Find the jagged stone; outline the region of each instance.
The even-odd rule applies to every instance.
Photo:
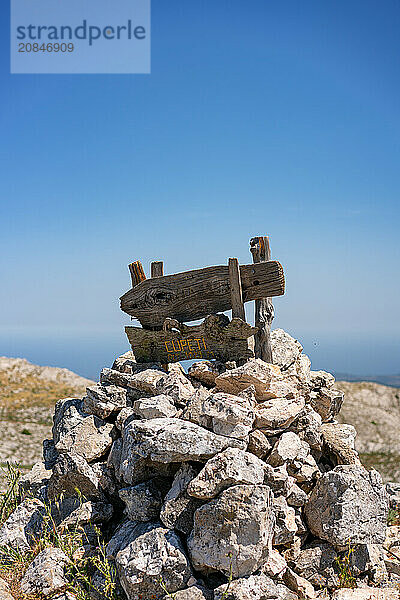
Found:
[[[308,444],[300,439],[297,435],[292,432],[287,432],[282,435],[275,445],[268,458],[268,463],[275,467],[280,465],[287,464],[288,473],[300,482],[308,482],[314,479],[319,473],[318,467],[311,453]]]
[[[238,439],[247,441],[254,422],[254,403],[246,398],[243,398],[220,392],[219,393],[211,394],[202,402],[202,414],[211,418],[211,422],[214,433]]]
[[[300,536],[295,536],[294,540],[289,544],[285,548],[282,553],[285,559],[288,563],[292,563],[296,561],[300,554],[303,541]]]
[[[124,526],[117,531],[107,547],[108,554],[114,558],[122,587],[129,598],[136,598],[141,595],[145,598],[161,599],[165,594],[159,583],[161,578],[169,594],[185,588],[191,576],[191,568],[181,543],[177,535],[172,531],[162,527],[160,523],[133,523],[129,526]]]
[[[295,339],[282,329],[279,328],[271,331],[270,338],[272,351],[273,363],[274,365],[278,365],[282,371],[288,370],[296,361],[301,355],[303,348],[301,344]]]
[[[164,394],[171,397],[177,404],[183,407],[195,391],[195,389],[189,379],[183,374],[179,372],[173,372],[163,376],[163,377],[158,380],[156,385],[158,394]]]
[[[83,496],[88,499],[102,499],[103,495],[101,489],[99,474],[95,470],[95,465],[90,466],[81,456],[71,453],[60,455],[53,469],[53,473],[49,482],[47,493],[50,500],[56,500],[62,493],[64,497],[76,496],[78,489]]]
[[[124,408],[119,412],[115,422],[115,426],[116,426],[118,430],[122,431],[125,424],[127,424],[129,419],[134,420],[138,418],[135,413],[132,407],[127,407],[125,408]]]
[[[270,464],[265,464],[265,483],[269,485],[274,492],[278,495],[282,495],[287,496],[290,492],[295,482],[294,478],[288,475],[286,464],[279,467],[273,468]]]
[[[196,362],[191,365],[188,370],[188,375],[196,380],[201,382],[205,386],[213,387],[215,385],[215,381],[216,377],[226,371],[226,368],[224,364],[218,361],[199,361],[201,362]]]
[[[327,455],[331,458],[333,458],[336,464],[352,464],[361,465],[361,463],[358,454],[354,448],[356,433],[355,428],[351,425],[335,423],[324,423],[321,428],[321,432]]]
[[[115,385],[121,387],[128,388],[128,391],[134,391],[156,395],[160,393],[157,389],[157,383],[165,377],[165,372],[160,370],[147,368],[133,374],[122,373],[119,371],[105,368],[101,371],[100,378],[100,383],[103,384]]]
[[[271,449],[271,445],[266,435],[262,431],[258,430],[255,430],[250,433],[249,437],[249,441],[247,451],[253,454],[259,458],[263,460]]]
[[[269,554],[268,558],[263,565],[262,569],[268,576],[276,578],[280,577],[287,568],[287,563],[284,557],[273,547]]]
[[[316,597],[316,593],[314,588],[311,583],[293,571],[289,567],[285,572],[283,576],[283,580],[285,584],[303,600],[314,600]]]
[[[212,419],[210,416],[203,414],[203,403],[210,393],[209,391],[203,388],[199,388],[194,392],[188,400],[185,407],[182,415],[182,419],[187,420],[191,422],[199,425],[208,429],[212,429]]]
[[[297,484],[293,484],[290,489],[289,493],[288,493],[286,498],[287,502],[290,506],[301,507],[305,505],[308,499],[308,496],[306,492],[300,488]]]
[[[400,506],[400,483],[388,482],[385,487],[386,487],[386,491],[388,495],[390,508],[395,509]]]
[[[228,447],[239,447],[245,443],[231,438],[220,436],[192,423],[175,418],[160,418],[141,421],[132,421],[124,428],[119,473],[126,482],[131,483],[135,468],[147,459],[153,462],[167,463],[174,462],[182,462],[207,460],[222,450]]]
[[[18,482],[20,492],[24,495],[28,493],[33,496],[43,499],[45,498],[45,489],[48,483],[52,473],[52,471],[46,468],[44,462],[37,462],[29,472],[21,477]]]
[[[214,600],[253,600],[282,599],[281,592],[273,580],[264,573],[261,573],[233,580],[228,587],[227,584],[217,587],[214,591]]]
[[[33,538],[41,532],[43,525],[43,516],[45,512],[45,506],[39,499],[25,499],[11,514],[3,524],[0,529],[0,546],[8,546],[16,550],[24,551],[29,549]]]
[[[339,579],[337,569],[335,565],[335,561],[338,556],[334,548],[326,542],[318,541],[311,543],[309,547],[301,551],[295,562],[291,566],[296,573],[310,582],[315,588],[334,588],[339,586]]]
[[[375,544],[359,544],[353,548],[350,557],[350,563],[352,571],[355,577],[361,578],[365,575],[368,575],[368,583],[380,584],[385,581],[387,581],[388,575],[385,564],[383,547]]]
[[[197,476],[192,479],[188,486],[187,491],[190,496],[204,500],[213,498],[218,495],[221,491],[233,485],[242,484],[262,484],[264,480],[265,466],[263,462],[252,454],[236,448],[228,448],[211,458]]]
[[[320,415],[307,403],[299,416],[291,425],[290,429],[296,432],[302,440],[309,444],[311,448],[318,451],[322,451],[322,432],[321,434],[322,419]]]
[[[166,417],[173,417],[177,415],[177,410],[173,403],[172,398],[163,394],[147,398],[142,398],[133,402],[133,409],[134,413],[143,419],[150,419]]]
[[[139,365],[136,361],[133,351],[130,350],[115,359],[112,366],[112,369],[123,373],[132,374],[137,371],[136,370]]]
[[[14,600],[14,597],[11,595],[9,586],[8,585],[3,579],[0,579],[0,599],[3,600]]]
[[[194,585],[190,587],[183,590],[180,590],[173,595],[174,600],[212,600],[213,596],[212,592],[199,585]],[[164,596],[162,600],[170,600],[172,596]]]
[[[164,499],[160,515],[160,519],[166,527],[177,530],[188,535],[193,527],[194,512],[203,502],[188,495],[187,490],[189,483],[196,477],[197,472],[191,465],[184,463],[177,472],[171,487]]]
[[[335,379],[333,375],[324,371],[320,370],[318,371],[311,371],[310,376],[310,385],[311,389],[316,390],[320,390],[321,388],[325,388],[329,389],[333,387],[335,383]]]
[[[64,571],[64,567],[69,561],[68,557],[58,548],[46,548],[39,553],[28,568],[21,580],[21,590],[26,594],[42,594],[47,596],[63,589],[68,583]]]
[[[55,447],[59,454],[66,453],[73,451],[75,454],[79,455],[87,461],[91,462],[103,456],[111,447],[113,440],[113,424],[104,421],[93,415],[86,415],[82,409],[82,401],[74,399],[67,399],[58,402],[56,405],[53,429],[53,436]]]
[[[333,417],[338,414],[343,403],[344,395],[341,391],[322,387],[316,392],[310,392],[310,402],[312,407],[321,417],[324,422],[329,420]]]
[[[113,385],[105,385],[97,384],[87,388],[87,394],[83,401],[83,409],[85,413],[95,415],[102,419],[108,418],[111,414],[119,412],[120,410],[128,405],[127,390],[124,388]]]
[[[285,545],[292,542],[298,529],[296,522],[296,515],[295,510],[291,507],[289,507],[284,497],[280,496],[274,499],[273,506],[275,517],[275,521],[273,541],[273,545]]]
[[[188,539],[188,546],[193,566],[197,570],[202,571],[210,569],[216,569],[228,575],[231,570],[234,578],[242,577],[253,574],[267,560],[272,544],[274,515],[272,505],[273,496],[270,488],[264,485],[236,485],[225,490],[215,499],[197,509],[194,516],[194,528]]]
[[[125,513],[130,520],[144,522],[153,520],[158,518],[162,502],[161,494],[154,481],[150,480],[149,482],[145,482],[131,487],[120,489],[118,493],[125,506]]]
[[[272,434],[288,428],[291,424],[299,415],[305,407],[305,399],[301,395],[293,398],[276,398],[268,400],[260,404],[256,408],[255,428],[266,430]]]
[[[76,527],[88,524],[101,523],[105,523],[111,520],[114,510],[111,504],[103,502],[94,502],[90,501],[82,502],[81,500],[72,498],[65,498],[59,505],[60,527],[64,529],[76,528]]]
[[[254,359],[247,362],[242,366],[228,371],[218,376],[215,381],[217,389],[230,394],[236,395],[251,385],[254,385],[257,401],[261,402],[272,398],[291,397],[296,396],[299,388],[297,377],[289,376],[285,377],[280,370],[279,366],[266,363],[260,359]]]
[[[356,465],[340,465],[320,477],[305,507],[305,514],[309,528],[314,535],[329,542],[338,550],[344,550],[349,542],[353,544],[375,544],[384,543],[388,508],[387,496],[380,475],[375,471],[368,472],[363,468]]]

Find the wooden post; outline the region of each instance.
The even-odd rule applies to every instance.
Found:
[[[136,261],[134,262],[129,264],[128,267],[131,275],[132,283],[132,287],[135,287],[137,284],[146,279],[146,276],[144,272],[143,267],[140,261]]]
[[[274,314],[274,310],[271,298],[264,298],[255,301],[255,325],[258,329],[258,333],[254,335],[255,341],[255,357],[260,358],[266,362],[272,363],[272,351],[270,337],[270,330]],[[255,237],[250,240],[250,250],[252,254],[254,263],[265,262],[271,260],[271,252],[268,237]]]
[[[238,317],[245,321],[245,312],[243,300],[241,280],[239,267],[239,263],[237,258],[229,258],[228,266],[230,291],[231,293],[232,317]]]
[[[155,261],[151,263],[151,278],[153,278],[163,276],[163,262],[161,261]]]

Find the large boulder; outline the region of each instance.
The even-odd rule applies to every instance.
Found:
[[[69,560],[62,550],[50,547],[43,550],[39,553],[30,565],[24,575],[21,581],[21,590],[26,594],[42,594],[46,596],[53,594],[64,589],[68,582],[64,572],[64,568]]]
[[[217,570],[227,574],[232,573],[234,578],[250,575],[257,571],[266,560],[272,547],[272,539],[274,531],[274,514],[272,504],[273,496],[270,488],[264,485],[235,485],[224,491],[215,499],[196,510],[194,517],[194,528],[188,539],[188,547],[194,568],[200,571]]]
[[[53,430],[53,437],[56,450],[60,453],[67,453],[72,451],[83,458],[88,462],[92,462],[105,454],[111,447],[113,440],[113,432],[114,428],[113,424],[106,422],[94,415],[88,415],[83,412],[82,401],[74,399],[66,399],[58,402],[55,411]]]
[[[230,446],[237,447],[243,446],[244,442],[215,434],[193,423],[176,418],[158,418],[142,421],[132,421],[124,427],[120,461],[120,474],[125,481],[129,482],[137,465],[146,460],[161,463],[170,463],[207,460],[222,450]]]
[[[192,573],[190,565],[181,542],[176,533],[161,526],[161,523],[131,523],[118,530],[108,545],[109,556],[114,557],[121,584],[128,598],[153,598],[157,600],[164,597],[165,593],[160,584],[161,579],[167,592],[171,594],[186,587]]]
[[[254,455],[236,448],[229,448],[214,456],[209,460],[197,476],[190,483],[188,487],[188,494],[197,498],[205,500],[213,498],[218,495],[221,491],[233,485],[242,484],[263,484],[264,480],[265,468],[264,463]]]
[[[118,412],[123,408],[128,406],[127,391],[125,388],[113,385],[105,385],[97,384],[87,388],[87,394],[83,401],[83,408],[86,414],[93,414],[102,419],[106,419],[111,415]]]
[[[77,495],[77,489],[86,498],[95,500],[103,498],[103,494],[101,482],[101,474],[97,465],[90,466],[79,454],[67,453],[60,455],[53,469],[53,472],[48,485],[47,493],[49,500],[56,500],[61,494],[65,497],[72,497]]]
[[[45,511],[45,506],[39,499],[25,499],[13,512],[4,523],[0,530],[0,546],[9,546],[15,550],[24,551],[29,550],[31,544],[35,536],[41,532],[44,523],[43,518]]]
[[[339,465],[334,469],[322,475],[318,481],[305,507],[305,514],[309,528],[316,537],[328,541],[338,550],[345,550],[348,544],[382,544],[385,539],[388,504],[387,495],[380,476],[376,471],[368,471],[357,465]]]

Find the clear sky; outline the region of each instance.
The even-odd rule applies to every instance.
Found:
[[[287,277],[287,295],[275,301],[277,324],[303,340],[315,368],[370,374],[399,372],[399,277],[400,3],[396,0],[277,1],[259,0],[152,0],[152,75],[9,75],[9,13],[6,1],[1,4],[0,159],[1,234],[0,239],[0,353],[72,368],[95,377],[95,369],[111,362],[115,353],[127,349],[122,326],[130,320],[119,311],[118,297],[129,288],[128,262],[141,259],[147,271],[151,260],[164,259],[166,273],[225,262],[232,255],[243,263],[252,261],[247,244],[252,235],[270,234],[273,257],[282,261]]]

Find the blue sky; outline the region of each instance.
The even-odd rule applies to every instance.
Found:
[[[316,368],[367,373],[399,373],[399,156],[400,4],[394,1],[313,1],[153,0],[152,5],[152,75],[9,75],[8,8],[4,2],[0,9],[2,28],[0,62],[0,200],[1,204],[0,271],[0,354],[20,356],[93,374],[94,369],[112,361],[115,352],[127,350],[122,327],[130,320],[119,311],[118,297],[130,287],[126,263],[140,258],[147,270],[151,260],[164,259],[166,273],[225,262],[229,256],[237,256],[242,263],[251,261],[247,243],[253,235],[270,234],[273,257],[281,260],[287,276],[287,294],[275,301],[276,323],[303,340]]]

